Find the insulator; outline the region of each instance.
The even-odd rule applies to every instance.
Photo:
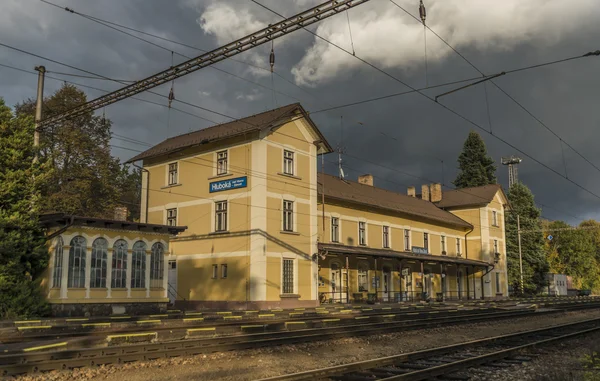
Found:
[[[275,56],[273,48],[272,47],[270,54],[270,64],[271,72],[273,72],[274,68],[275,60]]]
[[[174,91],[172,86],[171,88],[168,97],[168,105],[170,109],[172,102],[175,98],[174,95]]]
[[[419,12],[420,16],[421,19],[423,24],[425,25],[426,17],[426,10],[422,0],[420,0]]]

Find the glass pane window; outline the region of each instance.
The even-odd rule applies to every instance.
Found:
[[[428,237],[429,239],[428,233],[424,233],[424,247],[427,251],[429,248],[429,242]]]
[[[441,238],[441,249],[444,254],[445,254],[446,250],[446,237],[442,235]]]
[[[499,290],[501,289],[500,284],[500,274],[498,273],[495,274],[496,286],[496,292],[498,293],[502,292]]]
[[[339,242],[339,218],[335,217],[332,217],[331,222],[331,241],[334,242]]]
[[[456,246],[457,254],[461,254],[461,239],[459,238],[457,238],[457,244],[456,242],[457,248]]]
[[[227,231],[227,201],[219,201],[215,203],[215,232],[222,232]]]
[[[498,253],[499,252],[498,249],[498,240],[494,240],[494,253]]]
[[[367,292],[369,283],[368,282],[368,268],[365,266],[361,266],[358,270],[358,291],[361,292]]]
[[[384,248],[388,248],[390,247],[389,242],[389,226],[383,226],[383,246]]]
[[[213,264],[212,267],[212,274],[211,278],[214,279],[218,278],[217,277],[218,271],[218,266],[217,264]]]
[[[228,268],[227,264],[222,264],[221,267],[221,278],[227,278],[228,272]]]
[[[283,203],[283,230],[285,231],[289,231],[289,232],[293,231],[293,202],[284,200]]]
[[[90,288],[106,288],[107,262],[107,257],[108,243],[106,239],[102,238],[97,238],[92,245],[91,265],[90,284]]]
[[[366,222],[359,222],[359,244],[362,245],[366,245]]]
[[[294,173],[294,153],[290,151],[286,150],[284,150],[284,174],[293,175]]]
[[[294,294],[294,259],[283,259],[283,291],[282,289],[283,294]]]
[[[222,175],[227,174],[228,168],[228,154],[227,149],[223,151],[217,152],[217,175]]]
[[[177,224],[177,209],[175,208],[171,209],[167,209],[167,217],[166,221],[168,226],[176,226]]]
[[[111,275],[111,288],[126,288],[127,286],[126,282],[127,266],[128,245],[125,240],[120,239],[115,242],[113,246],[113,251]]]
[[[410,242],[410,230],[406,229],[404,231],[404,241],[405,251],[411,251]]]
[[[150,276],[150,286],[154,288],[163,288],[164,270],[164,253],[165,249],[163,243],[157,242],[152,245],[151,249]]]
[[[178,183],[178,163],[170,163],[168,167],[169,172],[168,175],[168,185],[174,185]]]
[[[494,226],[498,226],[497,213],[496,211],[492,211],[492,225]]]
[[[56,288],[60,288],[62,283],[63,263],[63,259],[64,243],[63,239],[60,235],[56,240],[54,254],[53,279],[52,287]]]
[[[68,286],[70,288],[86,288],[85,279],[86,257],[87,246],[87,242],[85,238],[81,236],[76,236],[71,240],[69,254],[69,263]]]
[[[146,262],[146,245],[143,241],[138,241],[133,245],[132,258],[131,281],[131,288],[145,288]]]

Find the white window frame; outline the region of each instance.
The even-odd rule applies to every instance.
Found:
[[[429,234],[428,232],[424,232],[423,235],[423,246],[429,253]]]
[[[367,244],[367,225],[366,221],[359,221],[358,224],[358,244],[361,246],[366,246]],[[360,234],[363,233],[362,235]]]
[[[212,270],[211,279],[218,279],[218,264],[213,264],[212,266]]]
[[[53,279],[52,288],[61,288],[62,281],[63,265],[64,239],[59,235],[55,241],[54,256],[53,275]]]
[[[179,166],[177,161],[166,164],[168,165],[167,166],[167,186],[171,186],[180,184],[179,183]],[[173,171],[171,170],[171,166],[175,165],[175,170]],[[174,176],[172,176],[172,173],[174,173]]]
[[[492,211],[492,226],[496,227],[500,226],[498,224],[497,212],[496,211]]]
[[[283,149],[283,174],[291,176],[295,176],[295,152],[291,150],[287,149]]]
[[[221,279],[226,279],[228,275],[228,265],[226,264],[221,264]]]
[[[369,265],[363,262],[358,264],[357,271],[357,290],[359,290],[359,292],[368,292],[369,290]],[[360,291],[361,283],[361,277],[366,277],[365,288],[364,286],[364,291]]]
[[[411,230],[409,229],[404,229],[404,250],[410,252],[411,250]]]
[[[382,228],[382,247],[385,248],[391,248],[390,233],[390,226],[388,225],[383,225]]]
[[[281,264],[281,294],[285,294],[289,295],[297,294],[297,280],[298,275],[297,268],[297,260],[294,258],[282,257]],[[284,292],[290,290],[286,290],[285,285],[285,265],[286,261],[291,262],[292,266],[292,285],[291,283],[292,288],[291,292]]]
[[[441,235],[441,249],[442,253],[445,252],[447,253],[446,246],[446,237],[445,235]]]
[[[228,218],[228,200],[220,200],[214,202],[214,232],[227,232],[228,230],[229,219]],[[220,209],[218,207],[224,205],[225,207]],[[222,221],[224,217],[224,222]]]
[[[457,238],[456,248],[457,252],[457,255],[461,255],[462,254],[461,251],[462,250],[461,239],[459,238]]]
[[[229,149],[224,149],[226,150],[222,150],[215,152],[215,170],[216,176],[220,176],[228,174],[229,168]],[[220,163],[224,162],[224,168]],[[223,155],[222,157],[220,156]]]
[[[331,242],[338,243],[340,242],[340,221],[339,217],[331,217]],[[334,223],[335,220],[335,225]]]
[[[499,253],[499,249],[498,240],[496,239],[494,239],[494,254],[497,253]]]
[[[166,216],[165,220],[165,224],[169,226],[177,226],[178,210],[178,208],[167,208],[166,211],[165,216]],[[173,214],[174,211],[174,216]]]
[[[294,223],[294,201],[288,200],[282,200],[282,231],[287,232],[295,232]]]

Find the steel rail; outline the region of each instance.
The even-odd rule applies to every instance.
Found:
[[[370,0],[330,0],[279,22],[272,24],[265,28],[227,44],[146,78],[59,114],[42,120],[38,129],[42,129],[57,123],[63,119],[76,117],[91,111],[98,109],[169,82],[183,76],[219,62],[248,50],[266,43],[322,20],[365,3]]]
[[[581,329],[554,337],[541,339],[525,344],[515,345],[510,348],[474,357],[424,369],[419,369],[414,371],[385,378],[376,379],[388,381],[409,380],[414,381],[431,379],[441,375],[452,373],[473,366],[491,362],[495,360],[503,359],[514,353],[533,346],[566,339],[600,330],[600,318],[594,318],[580,321],[547,327],[521,332],[481,339],[429,349],[363,361],[331,367],[262,379],[261,381],[292,381],[315,380],[338,377],[355,372],[363,372],[367,374],[370,370],[397,365],[401,367],[403,363],[425,359],[432,357],[496,343],[513,339],[519,339],[529,336],[556,331],[561,329],[582,327]]]

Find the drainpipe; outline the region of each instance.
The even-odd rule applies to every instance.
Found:
[[[148,211],[149,191],[150,191],[149,186],[150,176],[150,172],[146,169],[133,163],[132,164],[133,166],[147,173],[146,190],[145,211],[145,219],[144,223],[148,223]]]
[[[468,240],[467,236],[474,231],[474,227],[472,227],[469,231],[465,233],[465,259],[468,259]]]

